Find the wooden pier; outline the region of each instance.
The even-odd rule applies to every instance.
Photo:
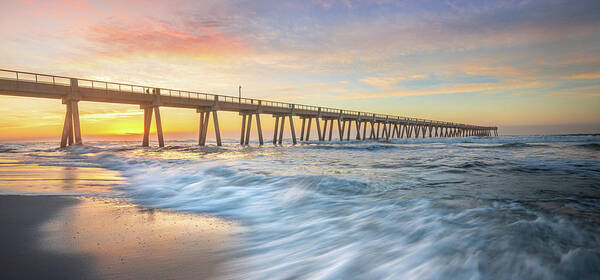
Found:
[[[82,137],[78,101],[85,101],[139,105],[144,112],[144,131],[142,146],[148,146],[152,119],[155,118],[159,147],[165,146],[160,111],[160,107],[170,107],[194,109],[199,113],[200,123],[198,144],[202,146],[206,144],[207,131],[211,116],[214,124],[216,141],[218,147],[222,145],[217,111],[238,112],[241,117],[242,125],[240,140],[240,145],[248,145],[254,119],[260,145],[264,145],[260,114],[271,114],[275,121],[273,144],[282,144],[284,131],[288,122],[292,143],[297,145],[296,131],[293,116],[297,116],[301,121],[300,141],[309,142],[313,121],[316,128],[318,141],[332,141],[334,125],[337,125],[337,134],[340,141],[349,140],[353,127],[356,135],[356,140],[368,140],[403,138],[488,136],[498,136],[497,127],[489,127],[364,112],[246,98],[206,93],[159,88],[137,85],[117,83],[0,69],[0,95],[60,99],[66,108],[66,112],[61,140],[61,147],[76,144],[82,144]]]

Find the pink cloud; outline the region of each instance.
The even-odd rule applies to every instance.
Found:
[[[82,16],[96,9],[87,1],[83,0],[79,1],[75,0],[46,1],[30,0],[19,0],[15,3],[23,6],[27,9],[19,9],[19,10],[28,12],[37,17],[50,18],[61,18],[78,16]]]
[[[124,56],[134,54],[142,54],[153,53],[195,56],[231,56],[245,51],[245,45],[240,38],[221,32],[212,25],[207,25],[197,26],[192,32],[163,23],[151,23],[146,21],[145,23],[138,23],[125,26],[109,25],[95,25],[90,27],[89,31],[86,35],[88,39],[99,47],[101,52],[105,54],[120,56]]]

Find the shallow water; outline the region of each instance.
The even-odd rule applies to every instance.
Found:
[[[44,174],[14,171],[65,168],[81,175],[68,183],[86,187],[50,188],[43,192],[80,193],[125,197],[142,206],[180,210],[227,218],[244,226],[236,244],[222,250],[228,259],[226,278],[267,279],[312,278],[353,279],[490,279],[592,279],[600,276],[600,136],[527,136],[516,137],[433,139],[403,139],[390,142],[335,142],[279,147],[238,147],[233,140],[222,147],[197,147],[192,140],[171,142],[167,148],[141,148],[137,142],[91,142],[82,147],[55,149],[56,143],[16,144],[0,144],[0,183],[13,192],[37,193],[35,188],[19,188],[19,180],[27,181],[32,176],[43,182]],[[60,172],[47,171],[54,185],[65,183],[55,178]]]

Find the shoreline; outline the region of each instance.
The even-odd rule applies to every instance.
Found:
[[[44,278],[83,279],[124,278],[183,278],[210,279],[218,275],[226,258],[221,253],[231,240],[229,234],[235,226],[232,222],[200,215],[153,209],[144,209],[121,200],[112,198],[42,195],[0,195],[0,224],[3,229],[0,233],[2,252],[0,258],[3,268],[3,275],[8,279]]]

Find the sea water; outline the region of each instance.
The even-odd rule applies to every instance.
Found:
[[[308,144],[275,146],[271,145],[242,147],[229,140],[223,147],[198,147],[194,141],[169,141],[166,148],[141,148],[137,142],[92,142],[64,149],[56,149],[57,143],[0,144],[0,184],[11,185],[10,192],[19,192],[19,180],[9,166],[60,168],[103,170],[117,173],[120,179],[105,175],[88,182],[85,178],[54,180],[50,184],[88,184],[83,188],[51,189],[51,193],[86,195],[103,195],[124,197],[141,206],[190,212],[230,219],[241,225],[242,230],[236,233],[238,241],[218,252],[226,257],[224,279],[585,279],[600,279],[600,136],[515,136],[511,137],[485,137],[406,139],[387,141],[312,142]]]

